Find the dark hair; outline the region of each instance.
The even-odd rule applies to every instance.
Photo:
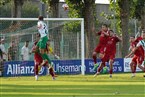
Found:
[[[108,27],[108,25],[106,24],[102,24],[102,26]]]
[[[143,28],[142,33],[145,33],[145,29],[144,30]]]
[[[28,40],[24,42],[30,42]]]
[[[129,37],[131,37],[135,38],[136,37],[132,35]]]
[[[43,16],[39,16],[38,19],[38,20],[43,21]]]
[[[114,33],[114,31],[113,30],[109,30],[109,31]]]
[[[39,37],[40,37],[40,33],[37,33],[36,36]]]

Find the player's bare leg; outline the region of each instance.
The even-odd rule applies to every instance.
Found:
[[[39,64],[37,63],[35,63],[34,71],[35,73],[35,79],[37,82],[38,78],[38,72],[39,72],[38,68]]]
[[[93,52],[93,56],[94,66],[93,70],[97,70],[95,69],[100,65],[98,64],[97,63],[97,52]]]
[[[94,74],[94,78],[95,77],[100,74],[101,71],[105,65],[104,61],[103,63],[102,61],[100,65],[97,70],[98,71]]]
[[[45,52],[45,49],[40,49],[40,52],[42,56],[43,60],[41,64],[42,67],[47,61],[44,56]]]
[[[143,64],[138,64],[138,66],[145,74],[145,68],[142,66],[141,65]]]
[[[114,62],[111,58],[109,62],[110,66],[109,64],[110,68],[109,72],[110,74],[110,78],[112,78],[113,68],[113,62]]]
[[[130,64],[131,72],[132,72],[132,76],[130,77],[135,77],[136,67],[136,63],[132,61]]]
[[[55,80],[57,76],[54,71],[52,64],[49,64],[48,62],[47,66],[49,70],[49,74],[51,75],[53,80]]]

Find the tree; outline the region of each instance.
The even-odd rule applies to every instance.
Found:
[[[120,18],[121,22],[120,26],[122,31],[122,57],[126,57],[124,56],[128,53],[129,43],[129,29],[128,31],[129,27],[129,23],[130,9],[130,0],[118,0],[118,4],[120,9]]]
[[[42,0],[42,2],[46,3],[48,6],[47,11],[48,9],[48,13],[51,17],[56,18],[60,15],[58,15],[59,7],[59,0]]]
[[[11,2],[12,4],[13,2],[12,6],[14,3],[14,7],[13,5],[11,9],[12,9],[12,14],[11,12],[13,18],[14,17],[21,17],[22,5],[23,7],[24,0],[0,0],[0,6],[2,6],[6,5],[6,4]]]
[[[14,4],[14,10],[13,11],[14,13],[12,17],[16,17],[19,18],[21,17],[22,5],[23,7],[24,0],[13,0]]]
[[[111,0],[110,2],[110,6],[111,10],[115,11],[115,19],[117,20],[116,25],[118,25],[114,27],[117,27],[117,33],[118,31],[121,35],[122,33],[122,39],[121,50],[122,48],[121,53],[122,57],[126,57],[124,56],[128,53],[129,43],[129,19],[130,19],[133,12],[133,1],[131,0]]]
[[[2,6],[10,2],[12,0],[0,0],[0,6]]]
[[[134,6],[135,4],[134,8],[135,6],[134,17],[140,21],[141,23],[141,29],[145,29],[145,0],[134,0]]]
[[[92,53],[96,40],[94,35],[95,35],[91,30],[94,25],[95,21],[95,0],[66,0],[67,5],[68,3],[69,9],[69,17],[74,18],[84,18],[85,26],[84,24],[86,38],[85,42],[86,44],[86,49],[85,47],[86,51],[85,49],[86,53],[86,57],[88,58],[89,56],[89,59],[92,55]]]

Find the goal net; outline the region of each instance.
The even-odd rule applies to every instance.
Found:
[[[60,59],[55,59],[54,55],[49,53],[49,57],[53,60],[55,72],[59,74],[84,74],[85,72],[84,49],[84,20],[81,18],[45,18],[44,21],[47,25],[49,30],[48,38],[49,36],[51,47],[56,55],[60,57]],[[21,54],[21,49],[24,45],[24,41],[29,41],[29,49],[31,50],[32,47],[37,38],[37,32],[38,34],[37,25],[38,19],[36,18],[0,18],[0,39],[4,39],[4,45],[6,49],[6,53],[8,53],[9,47],[13,47],[11,54],[13,55],[13,58],[8,60],[9,56],[10,55],[7,55],[3,70],[4,76],[8,76],[27,75],[32,75],[33,71],[33,66],[34,66],[33,62],[34,58],[34,54],[29,55],[31,56],[29,61],[22,61]]]

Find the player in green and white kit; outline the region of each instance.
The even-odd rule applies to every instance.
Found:
[[[51,66],[51,61],[46,52],[45,52],[48,39],[47,34],[48,34],[48,30],[47,26],[44,22],[43,20],[43,16],[39,16],[38,19],[39,20],[37,24],[38,30],[40,34],[40,39],[37,44],[37,46],[40,50],[41,55],[43,59],[42,65],[46,63],[48,60],[48,62]]]

